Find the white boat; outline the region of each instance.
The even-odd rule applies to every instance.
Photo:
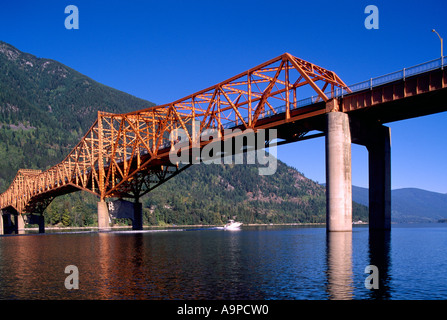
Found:
[[[225,230],[235,230],[239,229],[242,224],[241,222],[236,222],[233,220],[229,220],[229,221],[224,227]]]

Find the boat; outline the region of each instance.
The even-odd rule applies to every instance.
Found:
[[[241,228],[239,227],[243,224],[240,222],[236,222],[233,220],[229,220],[229,221],[224,227],[225,230],[236,230]]]

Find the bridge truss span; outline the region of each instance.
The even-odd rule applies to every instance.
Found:
[[[183,129],[190,143],[194,143],[203,132],[209,129],[222,130],[230,128],[252,129],[256,131],[262,119],[269,115],[284,114],[285,121],[291,118],[290,111],[298,108],[297,102],[308,94],[301,89],[311,88],[316,95],[318,101],[325,102],[334,97],[336,89],[348,89],[342,80],[333,72],[286,53],[260,65],[213,86],[168,104],[153,107],[125,114],[115,114],[104,112],[98,112],[98,117],[89,130],[62,162],[44,171],[20,170],[7,191],[0,196],[0,208],[11,207],[20,214],[35,212],[38,208],[42,211],[54,197],[75,191],[82,190],[95,194],[103,200],[110,197],[138,198],[185,169],[169,161],[172,133],[179,129]]]

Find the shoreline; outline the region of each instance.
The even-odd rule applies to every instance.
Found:
[[[172,229],[195,228],[207,228],[222,227],[222,225],[212,225],[198,224],[196,225],[171,225],[151,226],[145,225],[142,230]],[[253,227],[294,226],[323,226],[327,223],[323,222],[321,223],[277,223],[243,224],[243,227]],[[45,227],[45,231],[69,231],[71,230],[76,231],[76,230],[83,231],[81,230],[90,231],[100,231],[97,226],[81,227]],[[132,230],[132,226],[110,226],[109,228],[102,231],[120,230],[118,229],[127,230]],[[29,227],[22,229],[18,229],[21,231],[37,231],[40,229],[37,227]],[[369,225],[369,222],[353,222],[352,225],[355,226]],[[426,222],[429,224],[444,224],[441,222]],[[404,224],[419,224],[419,222],[409,222]],[[396,222],[392,222],[391,225],[399,224],[403,224]]]
[[[143,226],[143,230],[158,229],[166,229],[189,228],[201,228],[216,227],[220,227],[223,225],[215,225],[198,224],[194,225],[169,225],[151,226],[147,225]],[[271,223],[249,224],[244,224],[242,225],[248,227],[271,226],[323,226],[327,223],[322,222],[320,223]],[[57,231],[70,230],[98,230],[98,226],[78,227],[63,227],[54,226],[50,227],[45,227],[45,230],[53,230]],[[115,229],[128,229],[133,227],[131,226],[111,226],[107,229],[117,230]],[[21,230],[30,231],[34,231],[40,229],[37,227],[29,227]],[[367,225],[367,222],[360,222],[362,223],[353,222],[353,225]]]

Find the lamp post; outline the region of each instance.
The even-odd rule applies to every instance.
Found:
[[[432,29],[432,32],[436,33],[440,40],[441,44],[441,66],[443,66],[443,56],[444,58],[443,53],[443,39],[435,29]]]

